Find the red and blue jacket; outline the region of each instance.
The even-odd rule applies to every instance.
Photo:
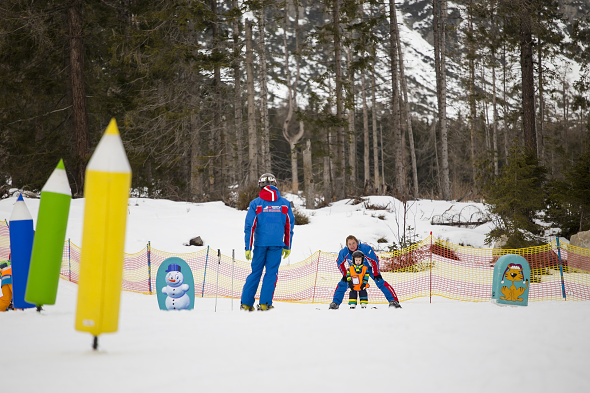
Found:
[[[278,190],[275,186],[266,186],[260,191],[259,197],[250,202],[245,221],[245,249],[250,250],[255,246],[279,246],[287,249],[291,249],[293,234],[293,230],[295,221],[290,202],[281,196]]]
[[[380,274],[379,267],[379,260],[373,249],[369,245],[359,242],[357,249],[363,252],[365,256],[364,265],[372,269],[373,276]],[[345,276],[347,275],[347,265],[350,266],[354,265],[352,258],[352,253],[355,251],[350,251],[348,247],[344,247],[339,253],[336,262],[341,273]]]

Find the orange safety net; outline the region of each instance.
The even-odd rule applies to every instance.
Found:
[[[476,302],[490,301],[491,295],[494,263],[504,254],[518,254],[528,260],[531,270],[529,301],[541,301],[565,299],[572,300],[590,300],[590,250],[564,244],[558,248],[556,241],[542,246],[508,250],[482,249],[456,245],[431,236],[408,248],[390,253],[378,253],[383,278],[393,287],[400,301],[416,298],[438,296],[456,300]],[[164,260],[170,257],[179,257],[186,261],[193,273],[196,297],[218,297],[240,298],[245,279],[251,271],[249,262],[222,254],[210,247],[197,252],[180,254],[153,249],[148,244],[144,250],[133,254],[125,254],[122,286],[124,290],[147,294],[156,294],[156,277],[158,269]],[[299,263],[280,266],[274,300],[307,303],[330,303],[341,274],[336,265],[336,253],[318,251]],[[77,283],[79,275],[80,248],[66,240],[61,269],[61,278]],[[0,260],[8,258],[9,248],[8,225],[0,223]],[[369,303],[385,303],[386,299],[379,289],[371,282],[368,291]]]

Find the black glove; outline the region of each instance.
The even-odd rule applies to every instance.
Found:
[[[383,279],[381,275],[382,274],[378,274],[374,276],[374,280],[376,281],[381,280]]]
[[[348,285],[351,290],[354,290],[354,286],[351,280],[350,282],[349,280]]]
[[[346,274],[341,280],[341,281],[346,282],[348,281],[347,278]]]
[[[364,290],[366,287],[366,283],[362,283],[360,287],[361,290]]]

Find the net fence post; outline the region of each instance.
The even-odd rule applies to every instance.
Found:
[[[207,267],[209,251],[209,247],[208,245],[207,250],[205,265],[204,270],[204,275],[202,289],[202,298],[204,295],[204,290],[206,277]]]
[[[432,259],[432,245],[433,247],[432,240],[432,232],[430,232],[430,260],[429,279],[429,297],[430,301],[428,302],[432,303],[432,268],[433,264]]]
[[[558,254],[559,265],[561,280],[562,296],[566,301],[566,295],[564,279],[563,268],[562,260],[560,250],[559,237],[556,237],[556,243]]]
[[[315,295],[317,284],[317,278],[319,269],[319,265],[321,253],[321,249],[319,252],[318,250],[318,255],[316,267],[316,272],[314,285],[312,299],[312,305],[315,301]]]
[[[149,294],[152,294],[152,285],[151,280],[152,282],[151,265],[151,243],[152,242],[148,241],[147,246],[147,255],[148,275],[148,286]]]

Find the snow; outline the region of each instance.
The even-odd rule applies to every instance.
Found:
[[[248,392],[317,392],[382,390],[396,392],[491,392],[510,387],[527,392],[588,391],[590,380],[587,369],[590,359],[590,340],[586,339],[590,324],[590,302],[532,302],[526,307],[501,307],[491,303],[477,303],[421,298],[403,302],[400,311],[380,304],[377,308],[328,310],[326,304],[297,304],[277,302],[271,312],[240,312],[238,299],[196,298],[194,311],[160,312],[156,297],[128,292],[122,294],[118,333],[100,335],[98,351],[91,350],[92,336],[74,330],[77,285],[61,279],[56,305],[46,307],[40,314],[31,309],[0,314],[2,391],[33,392],[177,391]],[[169,252],[191,252],[201,248],[182,245],[199,234],[211,248],[219,248],[228,256],[234,248],[237,256],[242,258],[244,213],[218,202],[192,203],[133,198],[129,202],[126,252],[137,252],[150,240],[152,247]],[[306,211],[297,196],[286,195],[302,213],[310,216],[310,224],[294,228],[293,253],[284,263],[296,263],[318,250],[338,251],[349,233],[377,247],[380,236],[394,242],[403,227],[403,204],[389,196],[370,197],[365,204],[352,204],[350,200],[339,201],[326,208]],[[434,216],[449,217],[486,210],[484,204],[422,200],[407,203],[406,222],[414,228],[419,240],[433,231],[436,237],[481,248],[490,223],[470,229],[430,224]],[[80,245],[84,199],[73,199],[67,233],[73,243]],[[16,198],[0,200],[0,220],[9,219]],[[37,215],[39,200],[24,199],[34,219]],[[384,207],[377,211],[365,206]]]

